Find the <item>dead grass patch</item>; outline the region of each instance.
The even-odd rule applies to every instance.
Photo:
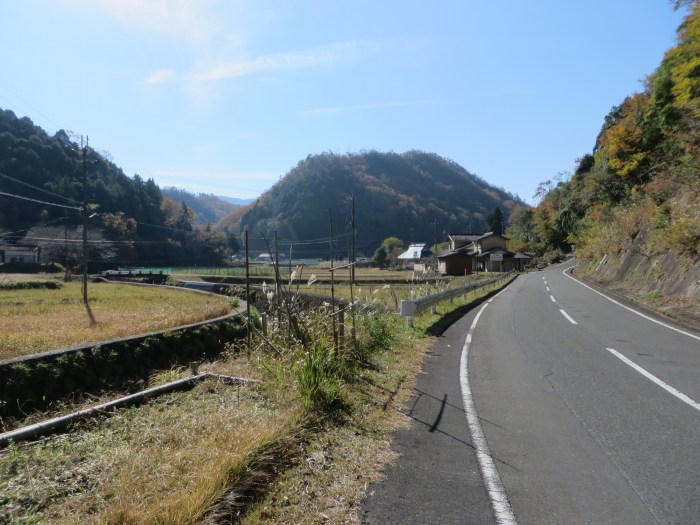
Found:
[[[83,303],[80,283],[67,283],[63,288],[56,290],[0,290],[0,316],[2,329],[0,333],[0,360],[86,343],[122,337],[193,323],[220,316],[230,312],[231,307],[229,298],[207,294],[190,293],[159,287],[139,287],[108,283],[91,284],[89,288],[89,304],[96,322],[93,326]]]
[[[80,523],[183,524],[201,521],[217,499],[223,495],[229,485],[245,472],[245,466],[259,449],[289,433],[296,424],[299,413],[293,400],[270,399],[263,387],[236,387],[208,380],[188,392],[167,394],[140,407],[120,410],[108,418],[98,418],[78,425],[73,432],[54,436],[37,443],[16,445],[0,453],[0,522],[75,524]]]

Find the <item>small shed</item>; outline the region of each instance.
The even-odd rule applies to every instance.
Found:
[[[0,247],[0,261],[4,263],[17,264],[37,264],[40,262],[41,248],[37,246],[29,245],[5,245]]]
[[[515,265],[515,269],[519,271],[523,270],[530,265],[532,258],[531,256],[519,252],[514,254]]]
[[[475,266],[474,258],[470,250],[465,247],[454,250],[448,250],[437,254],[438,264],[438,272],[443,275],[466,275],[470,274]]]

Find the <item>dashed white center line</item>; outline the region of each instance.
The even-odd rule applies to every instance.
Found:
[[[697,410],[700,410],[700,404],[695,401],[676,389],[655,376],[629,359],[617,351],[611,348],[607,348],[608,351],[628,365],[679,399]]]
[[[551,295],[550,294],[550,298],[552,302],[556,303],[556,302],[555,298]]]
[[[551,291],[549,287],[547,286],[546,285],[546,289],[549,293]]]
[[[562,309],[559,310],[564,317],[573,324],[577,326],[577,322],[572,318]]]

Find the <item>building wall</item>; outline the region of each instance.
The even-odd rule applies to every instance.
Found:
[[[466,269],[466,273],[471,273],[473,264],[472,257],[464,254],[455,254],[450,256],[439,259],[439,273],[447,275],[464,275]]]
[[[9,263],[15,263],[26,264],[39,263],[39,254],[38,250],[26,249],[28,250],[14,249],[5,249],[4,256],[4,262]]]
[[[479,243],[481,247],[481,251],[487,251],[495,248],[499,248],[506,249],[506,240],[499,236],[492,236],[481,240]]]

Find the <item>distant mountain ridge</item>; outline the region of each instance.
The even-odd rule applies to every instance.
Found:
[[[255,201],[255,198],[244,199],[225,196],[217,195],[217,198],[238,206],[245,206]]]
[[[311,256],[324,256],[328,252],[324,245],[313,244],[313,240],[329,238],[331,215],[341,251],[352,216],[352,196],[355,203],[355,223],[357,234],[356,254],[371,255],[384,238],[396,235],[406,243],[413,241],[438,242],[449,232],[483,230],[488,216],[499,206],[507,219],[515,206],[527,206],[522,200],[503,189],[489,184],[456,163],[433,153],[410,151],[402,154],[366,151],[356,154],[337,155],[330,153],[308,156],[242,213],[238,212],[225,221],[242,230],[246,228],[258,239],[262,234],[269,239],[274,231],[286,242],[296,242],[295,252]]]
[[[228,215],[234,211],[234,209],[240,205],[232,202],[228,198],[202,193],[195,194],[186,190],[174,187],[165,187],[161,189],[163,196],[171,199],[177,203],[183,202],[191,209],[195,212],[195,222],[200,225],[215,224],[219,222]]]

